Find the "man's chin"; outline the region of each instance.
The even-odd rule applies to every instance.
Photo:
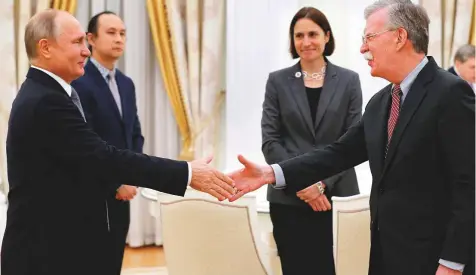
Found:
[[[376,77],[378,77],[378,75],[374,68],[371,68],[370,72],[371,76]]]
[[[374,63],[373,66],[370,67],[370,72],[371,76],[376,77],[382,77],[382,72],[378,70],[376,66],[375,65]]]
[[[122,51],[116,51],[111,55],[111,59],[116,60],[116,61],[122,56],[124,52]]]
[[[76,78],[74,79],[76,79],[84,75],[85,72],[83,68],[81,68],[76,74]]]

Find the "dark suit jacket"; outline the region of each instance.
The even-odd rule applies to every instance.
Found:
[[[135,89],[132,80],[117,69],[115,76],[121,100],[122,112],[122,118],[107,83],[95,65],[89,60],[85,67],[85,74],[81,77],[71,83],[72,87],[76,90],[80,98],[87,122],[91,127],[101,138],[117,148],[122,149],[128,149],[142,154],[144,139],[141,133],[141,127],[137,112]],[[119,182],[116,186],[112,186],[109,195],[115,196],[117,187],[121,184],[127,184],[134,185],[134,183]]]
[[[188,176],[188,167],[186,162],[169,160],[135,153],[131,151],[117,149],[101,140],[84,121],[78,109],[58,82],[40,70],[31,68],[12,106],[7,137],[7,158],[10,189],[8,196],[9,203],[6,229],[1,250],[1,270],[3,275],[100,274],[105,274],[102,265],[106,256],[104,241],[106,221],[102,211],[105,207],[104,196],[93,191],[100,183],[104,185],[120,182],[133,182],[137,185],[176,195],[183,195],[186,189]]]
[[[458,75],[455,70],[453,66],[449,68],[448,71],[453,74],[457,76],[458,76]]]
[[[475,123],[474,94],[466,82],[438,67],[433,58],[429,57],[429,62],[417,76],[401,108],[400,116],[395,128],[386,159],[384,158],[385,146],[387,140],[386,127],[391,97],[390,93],[391,85],[384,88],[371,99],[360,122],[349,129],[347,133],[335,143],[321,150],[317,150],[290,160],[279,163],[283,170],[288,189],[298,191],[319,180],[369,160],[373,180],[370,201],[372,232],[379,230],[383,258],[386,274],[426,275],[435,274],[439,259],[470,265],[474,259],[475,147]]]
[[[325,79],[318,105],[315,125],[312,119],[303,79],[302,77],[296,77],[296,73],[302,71],[299,62],[293,66],[271,73],[267,83],[261,124],[262,130],[262,151],[268,164],[276,163],[309,152],[316,148],[321,148],[335,141],[346,132],[349,127],[360,120],[362,113],[362,93],[358,74],[350,70],[335,65],[327,60],[327,66]],[[323,180],[327,187],[326,193],[330,196],[348,196],[358,194],[359,190],[354,168]],[[268,186],[268,200],[273,203],[278,203],[305,206],[309,206],[297,197],[295,193],[286,194],[284,190],[277,190]]]

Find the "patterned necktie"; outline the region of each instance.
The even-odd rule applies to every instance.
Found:
[[[394,85],[394,86],[391,93],[392,95],[392,100],[390,112],[388,120],[387,129],[388,133],[388,141],[386,147],[385,155],[387,154],[389,146],[393,133],[395,127],[398,120],[400,109],[401,98],[402,92],[400,86],[401,85]]]
[[[74,88],[72,88],[71,93],[71,98],[73,102],[77,107],[81,114],[84,120],[85,121],[86,121],[83,109],[81,104],[80,99],[77,93]]]
[[[117,83],[115,79],[115,76],[113,71],[111,71],[108,76],[108,82],[109,88],[111,92],[116,103],[118,109],[121,116],[122,118],[122,111],[121,100],[118,88]]]

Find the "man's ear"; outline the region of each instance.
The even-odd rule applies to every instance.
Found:
[[[408,33],[405,29],[401,28],[400,28],[396,30],[397,36],[397,50],[400,50],[404,46],[408,39]]]
[[[37,50],[37,52],[39,56],[41,55],[47,59],[51,58],[51,45],[48,39],[40,39],[37,45],[36,44]]]
[[[87,37],[86,35],[88,45],[93,46],[94,46],[94,42],[95,38],[94,34],[90,33],[87,33]]]
[[[459,67],[462,65],[462,62],[458,60],[455,60],[454,62],[454,66],[458,68]]]

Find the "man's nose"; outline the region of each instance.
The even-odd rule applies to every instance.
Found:
[[[86,46],[82,52],[82,55],[86,57],[89,57],[91,54],[91,52]]]
[[[369,51],[368,47],[366,43],[362,43],[361,48],[360,46],[360,50],[361,54],[363,54],[368,51]]]
[[[119,43],[117,42],[123,43],[125,39],[126,38],[121,35],[121,34],[117,33],[119,34],[114,35],[114,42]]]

